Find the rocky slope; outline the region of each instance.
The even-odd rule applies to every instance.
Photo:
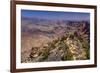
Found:
[[[46,43],[44,46],[40,47],[32,47],[32,48],[29,55],[26,60],[26,61],[23,62],[37,62],[52,61],[60,61],[75,60],[84,60],[89,59],[89,45],[87,41],[86,40],[88,39],[83,39],[79,36],[75,36],[76,33],[74,32],[75,33],[67,34],[61,37],[56,39],[51,42]],[[81,39],[81,40],[79,39],[80,37]]]

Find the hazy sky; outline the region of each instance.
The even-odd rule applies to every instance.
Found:
[[[55,20],[53,19],[58,19],[71,20],[89,20],[90,18],[90,13],[84,13],[80,12],[82,13],[78,12],[63,12],[49,11],[45,11],[31,10],[23,10],[22,8],[21,12],[21,16],[26,17],[34,17],[32,18],[36,17],[37,18],[50,19]]]

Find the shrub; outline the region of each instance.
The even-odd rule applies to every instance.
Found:
[[[55,44],[54,44],[50,42],[49,44],[48,42],[48,49],[54,49],[55,48]]]
[[[73,56],[69,49],[67,49],[66,52],[65,51],[63,58],[62,56],[62,60],[66,61],[67,60],[73,60]]]
[[[44,60],[48,58],[49,53],[49,49],[45,48],[47,49],[43,50],[42,55],[42,60]]]

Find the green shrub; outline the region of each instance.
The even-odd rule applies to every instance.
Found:
[[[60,48],[66,51],[68,48],[69,50],[68,44],[67,46],[65,42],[60,42],[59,44],[59,48]]]
[[[45,49],[44,51],[43,49],[42,56],[43,61],[44,60],[48,58],[49,53],[49,49]]]
[[[49,44],[48,42],[48,49],[54,49],[55,48],[55,44],[54,44],[50,42]]]
[[[73,60],[73,56],[69,49],[67,49],[66,52],[65,51],[63,58],[62,56],[62,60],[66,61],[67,60]]]

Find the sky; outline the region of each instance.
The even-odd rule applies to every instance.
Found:
[[[62,12],[50,11],[46,11],[32,10],[23,10],[22,8],[21,12],[21,16],[24,17],[28,17],[32,18],[30,17],[34,18],[37,17],[35,18],[40,18],[54,20],[90,20],[90,13],[84,13],[80,12],[82,13],[78,12]]]

